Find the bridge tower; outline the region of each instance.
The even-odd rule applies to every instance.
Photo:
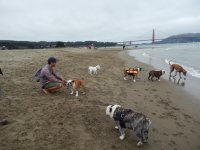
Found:
[[[153,28],[152,39],[152,44],[156,43],[155,42],[155,30]]]

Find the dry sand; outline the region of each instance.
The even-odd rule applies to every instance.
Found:
[[[20,150],[39,150],[43,149],[70,150],[82,149],[87,150],[131,150],[135,149],[166,150],[195,150],[200,149],[200,128],[199,101],[194,98],[177,86],[163,79],[161,82],[153,82],[147,81],[148,71],[152,69],[150,66],[139,62],[128,56],[125,51],[115,50],[99,50],[69,49],[56,49],[52,50],[30,50],[0,51],[0,66],[4,72],[4,76],[0,76],[0,87],[3,93],[0,98],[0,118],[7,118],[10,123],[5,126],[0,126],[0,150],[11,150],[9,149]],[[140,148],[136,148],[137,139],[130,130],[126,130],[127,135],[125,141],[120,141],[118,131],[114,129],[114,122],[105,115],[105,109],[107,105],[112,103],[113,104],[117,103],[123,106],[145,114],[151,119],[152,123],[149,138],[149,143]],[[48,56],[56,56],[59,60],[56,70],[67,79],[80,78],[84,78],[86,82],[86,95],[81,95],[77,98],[69,94],[71,92],[65,89],[56,93],[48,95],[41,93],[38,83],[34,81],[32,77],[36,69],[44,65]],[[131,79],[126,81],[123,80],[123,65],[140,66],[144,67],[146,71],[144,71],[139,75],[140,79],[134,84]],[[88,75],[87,70],[87,66],[101,64],[101,69],[98,75],[92,76]]]

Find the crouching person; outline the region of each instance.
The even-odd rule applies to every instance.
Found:
[[[48,64],[44,66],[41,70],[40,75],[40,82],[42,89],[42,91],[46,94],[57,91],[58,90],[66,86],[66,82],[63,78],[63,77],[56,74],[53,69],[56,65],[56,59],[54,57],[50,57],[48,60]]]

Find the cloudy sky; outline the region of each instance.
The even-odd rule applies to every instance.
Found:
[[[78,40],[83,41],[87,40],[108,41],[119,41],[151,38],[152,29],[155,28],[157,38],[160,38],[181,33],[196,32],[200,32],[200,0],[0,0],[0,40],[19,40],[40,41],[44,40],[49,41],[76,41]]]

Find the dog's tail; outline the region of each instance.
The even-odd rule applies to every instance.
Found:
[[[171,61],[173,60],[170,60],[169,63],[170,67],[171,65]]]

